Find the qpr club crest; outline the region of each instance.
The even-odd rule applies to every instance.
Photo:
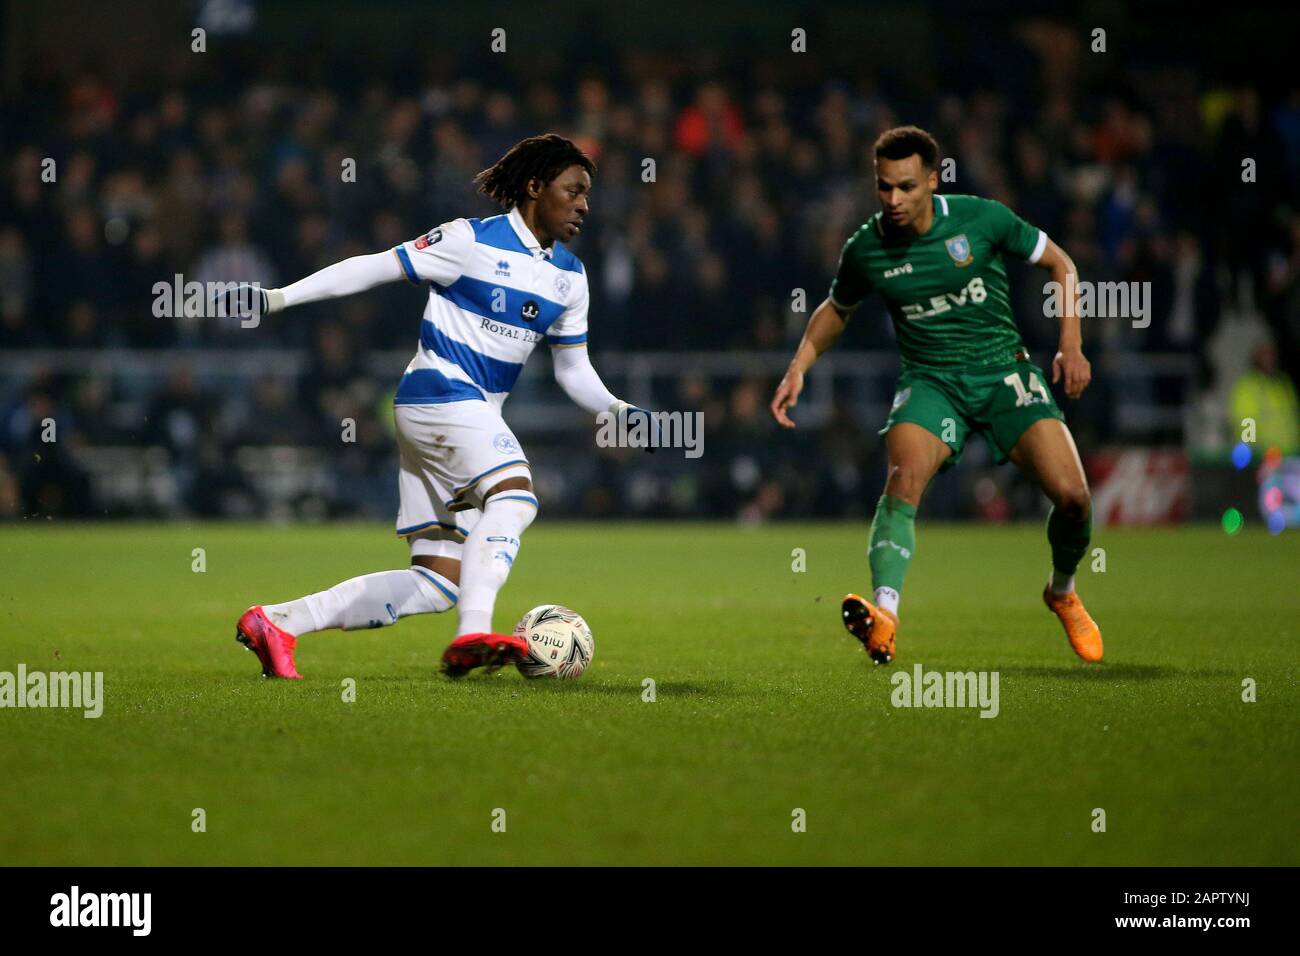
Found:
[[[494,436],[493,443],[494,447],[500,452],[504,454],[519,454],[520,450],[519,446],[511,433],[503,432]]]
[[[554,284],[554,288],[558,301],[564,301],[571,287],[571,281],[566,274],[561,273],[556,276]]]
[[[956,266],[961,267],[969,265],[973,261],[969,239],[963,234],[945,240],[945,245],[950,256]]]

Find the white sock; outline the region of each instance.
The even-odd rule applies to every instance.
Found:
[[[1075,576],[1063,574],[1053,569],[1051,577],[1051,589],[1054,594],[1059,596],[1073,592],[1075,589]]]
[[[405,616],[446,611],[456,604],[458,587],[441,575],[422,567],[414,566],[406,569],[379,572],[349,579],[329,589],[284,604],[264,606],[264,611],[274,624],[294,635],[334,628],[349,630],[387,626]]]
[[[873,602],[878,608],[888,611],[897,616],[900,597],[900,593],[890,587],[879,587],[875,589]]]
[[[511,490],[492,496],[486,503],[481,517],[466,540],[462,551],[461,592],[458,610],[458,636],[469,633],[492,632],[492,614],[497,594],[505,584],[520,545],[520,536],[537,515],[537,499],[525,491]]]

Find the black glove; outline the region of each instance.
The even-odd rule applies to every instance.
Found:
[[[270,311],[266,290],[256,286],[242,283],[237,285],[227,284],[211,298],[209,317],[216,318],[234,317],[242,319],[259,318]]]
[[[654,454],[659,444],[659,422],[652,412],[630,404],[624,404],[619,409],[619,413],[623,416],[629,431],[635,427],[641,430],[647,437],[647,443],[644,447],[649,454]],[[643,419],[645,424],[640,424]]]

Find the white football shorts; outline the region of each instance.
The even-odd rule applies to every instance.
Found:
[[[397,534],[409,539],[412,553],[459,558],[464,541],[481,515],[482,493],[508,477],[532,478],[528,462],[519,444],[497,408],[485,401],[468,400],[448,403],[396,405],[394,411],[400,459],[399,484],[400,506],[396,524]]]

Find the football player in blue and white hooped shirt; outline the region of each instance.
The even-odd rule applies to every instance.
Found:
[[[367,574],[288,603],[251,607],[237,623],[237,638],[257,653],[268,676],[297,678],[292,652],[298,635],[333,628],[354,629],[390,625],[403,616],[458,609],[458,636],[443,654],[444,672],[457,677],[480,665],[494,667],[527,657],[526,639],[492,632],[492,609],[538,507],[526,456],[501,415],[501,407],[533,349],[543,341],[552,347],[556,380],[576,403],[591,413],[644,414],[608,392],[587,356],[588,281],[581,262],[561,245],[577,236],[587,212],[594,163],[569,140],[549,133],[521,141],[474,180],[480,191],[500,204],[507,213],[487,219],[456,219],[389,251],[347,259],[281,289],[262,290],[262,310],[273,313],[292,306],[356,293],[386,282],[404,280],[430,287],[417,352],[396,389],[395,414],[400,457],[398,534],[410,541],[411,568]]]

